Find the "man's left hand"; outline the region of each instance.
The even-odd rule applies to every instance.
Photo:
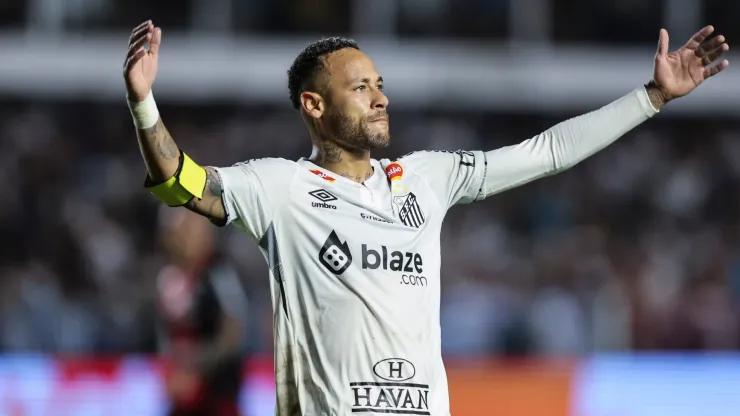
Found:
[[[705,80],[719,73],[728,67],[729,63],[726,59],[714,64],[723,54],[729,50],[729,46],[725,41],[725,37],[720,35],[707,39],[714,31],[714,27],[710,25],[705,27],[692,36],[690,40],[677,51],[669,53],[669,38],[668,33],[665,29],[661,29],[659,39],[658,48],[655,58],[653,79],[652,86],[661,94],[657,101],[664,101],[652,104],[660,106],[671,100],[685,95],[691,92]],[[651,101],[655,101],[655,94],[651,94]]]

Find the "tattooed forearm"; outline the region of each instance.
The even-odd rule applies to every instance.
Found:
[[[159,156],[168,159],[173,159],[179,157],[179,149],[174,140],[166,140],[162,139],[157,141],[157,149]]]
[[[175,175],[179,166],[180,158],[180,150],[161,119],[151,128],[137,130],[137,136],[139,140],[139,146],[149,174],[149,180],[153,183],[159,183],[165,181]],[[222,189],[220,179],[213,168],[206,168],[206,183],[202,200],[194,197],[184,206],[192,211],[206,217],[218,226],[226,223],[226,216],[222,198]]]
[[[217,173],[211,167],[206,168],[206,183],[202,199],[194,198],[189,201],[185,206],[190,210],[207,218],[215,224],[220,226],[225,224],[226,220],[226,215],[222,197],[222,187],[220,179]]]
[[[137,130],[137,134],[140,150],[145,162],[150,177],[153,182],[159,182],[167,179],[174,175],[179,165],[180,150],[160,118],[155,125],[149,128]]]

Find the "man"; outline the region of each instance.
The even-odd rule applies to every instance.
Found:
[[[278,415],[347,415],[351,413],[449,415],[447,383],[440,350],[440,229],[445,214],[452,205],[469,203],[571,167],[657,113],[669,101],[687,94],[708,78],[729,66],[727,60],[710,67],[728,48],[721,35],[709,40],[713,27],[703,28],[679,50],[668,54],[668,33],[661,29],[652,81],[601,109],[567,121],[517,145],[492,151],[416,152],[394,161],[370,159],[370,151],[390,145],[388,99],[383,92],[383,80],[371,61],[351,40],[340,38],[323,39],[302,50],[287,74],[291,101],[306,122],[314,148],[311,156],[294,162],[282,159],[258,159],[225,168],[200,167],[177,147],[160,118],[151,91],[157,68],[162,32],[149,21],[134,29],[124,68],[129,103],[148,173],[146,187],[169,206],[184,206],[220,225],[233,223],[258,243],[270,267],[275,329],[275,366]]]
[[[239,416],[238,401],[242,375],[241,362],[243,327],[242,322],[247,319],[247,298],[237,273],[216,251],[213,231],[206,220],[187,210],[175,211],[169,210],[160,214],[161,238],[170,260],[159,273],[157,282],[159,319],[156,326],[160,349],[172,364],[168,369],[167,385],[171,403],[170,416],[195,416],[200,415]]]

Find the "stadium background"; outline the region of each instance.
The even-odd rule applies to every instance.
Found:
[[[712,23],[733,43],[740,33],[740,3],[721,0],[8,0],[0,2],[0,190],[0,236],[0,415],[161,415],[165,410],[163,371],[151,334],[158,275],[165,262],[157,223],[168,215],[142,187],[144,172],[125,102],[121,66],[130,29],[148,17],[164,28],[161,64],[155,92],[163,117],[178,143],[203,164],[224,165],[261,156],[301,157],[309,153],[309,139],[287,99],[285,71],[301,47],[319,35],[354,35],[379,65],[391,102],[393,145],[384,155],[391,156],[418,149],[490,149],[524,140],[561,120],[609,102],[649,79],[659,27],[670,30],[673,50],[703,24]],[[575,169],[450,213],[443,232],[443,346],[448,361],[453,415],[554,416],[732,415],[740,411],[740,193],[739,74],[733,68]],[[245,318],[243,407],[250,416],[272,415],[271,325],[267,269],[261,256],[248,239],[229,229],[217,231],[216,246],[238,271],[245,285],[249,312]]]

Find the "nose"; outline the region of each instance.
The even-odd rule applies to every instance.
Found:
[[[372,105],[374,109],[384,109],[388,106],[389,102],[389,100],[386,95],[382,92],[382,90],[376,88],[374,90],[373,105]]]

